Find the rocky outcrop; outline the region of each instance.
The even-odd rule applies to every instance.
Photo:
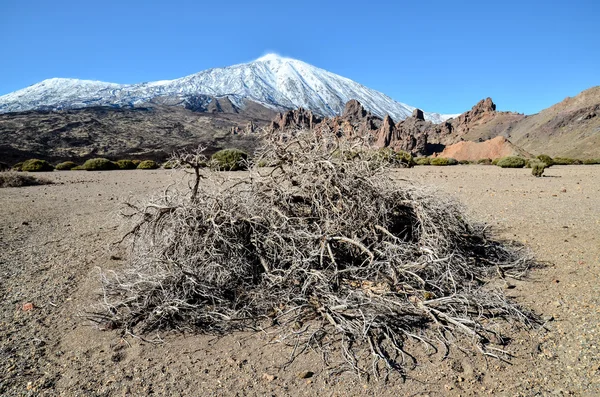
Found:
[[[416,108],[412,116],[405,119],[395,125],[396,135],[396,140],[390,144],[396,150],[401,150],[409,152],[415,155],[426,155],[428,151],[428,134],[436,125],[424,119],[423,112]]]
[[[358,100],[352,99],[346,103],[344,110],[342,113],[342,118],[351,122],[355,122],[360,121],[366,118],[370,113],[362,105]]]
[[[496,106],[489,97],[484,100],[479,101],[471,110],[464,113],[459,116],[456,119],[452,120],[454,129],[456,130],[459,135],[464,135],[474,126],[490,120],[496,115]]]
[[[269,129],[273,131],[280,131],[294,129],[302,129],[306,128],[311,129],[315,128],[322,120],[321,118],[313,114],[312,111],[301,108],[287,111],[283,113],[279,113],[271,123]]]
[[[453,158],[457,160],[465,160],[474,161],[487,158],[494,159],[509,156],[532,157],[532,155],[521,149],[513,144],[503,136],[501,136],[481,142],[463,141],[448,146],[440,153],[435,154],[436,157],[444,157]]]
[[[212,113],[238,113],[238,110],[228,97],[224,97],[220,98],[213,98],[208,105],[206,111]]]
[[[241,134],[250,134],[255,132],[258,128],[256,124],[252,121],[251,121],[245,126],[235,126],[231,127],[230,133],[234,135]]]
[[[270,131],[281,131],[293,129],[308,128],[314,129],[322,133],[332,133],[340,137],[350,138],[359,136],[367,139],[367,143],[379,148],[388,147],[409,152],[415,155],[422,155],[427,154],[428,146],[427,134],[434,129],[439,136],[443,128],[438,132],[434,124],[425,120],[423,111],[415,109],[412,116],[396,124],[388,114],[383,120],[369,112],[356,100],[349,100],[341,115],[331,118],[319,119],[310,112],[300,109],[280,114],[274,119],[270,126]]]
[[[376,135],[377,137],[376,146],[380,148],[389,147],[392,141],[396,139],[395,133],[396,131],[394,122],[389,115],[386,115],[380,128],[377,130]]]
[[[502,123],[518,120],[525,116],[512,113],[496,111],[496,106],[490,97],[480,101],[470,110],[453,119],[437,124],[425,120],[424,113],[421,109],[415,109],[410,117],[395,123],[390,116],[386,116],[383,120],[367,111],[357,100],[351,100],[346,103],[344,110],[340,116],[320,120],[311,113],[301,109],[280,114],[271,124],[271,131],[281,130],[307,128],[318,130],[323,133],[333,133],[340,137],[352,138],[356,136],[367,137],[369,143],[378,148],[388,147],[409,152],[414,155],[430,155],[434,153],[443,151],[445,147],[467,139],[473,130],[477,131],[484,130],[486,132],[478,135],[478,140],[487,133],[490,138],[501,134],[508,126]]]
[[[417,108],[417,109],[414,110],[411,117],[417,120],[424,121],[425,121],[424,114],[422,110]]]

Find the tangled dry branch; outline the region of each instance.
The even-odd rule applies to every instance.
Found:
[[[131,206],[130,214],[135,220],[130,268],[103,274],[103,307],[90,315],[97,321],[109,321],[131,333],[142,334],[157,329],[174,328],[224,332],[250,327],[276,326],[285,341],[294,346],[292,357],[308,346],[324,346],[334,340],[340,342],[345,359],[355,371],[364,371],[357,358],[357,349],[367,348],[374,358],[372,370],[402,370],[409,356],[404,343],[411,338],[432,346],[451,344],[455,335],[462,334],[485,354],[497,355],[504,341],[497,325],[504,321],[527,326],[533,317],[510,301],[492,281],[502,276],[521,276],[533,262],[525,252],[486,237],[484,226],[470,223],[458,203],[433,190],[392,180],[384,162],[375,167],[369,160],[339,154],[357,149],[349,142],[328,141],[307,132],[293,136],[268,138],[257,160],[268,159],[276,167],[261,168],[251,165],[249,175],[235,183],[213,184],[215,172],[202,170],[208,183],[190,192],[166,191],[163,197],[141,206]],[[195,158],[191,154],[179,163]]]

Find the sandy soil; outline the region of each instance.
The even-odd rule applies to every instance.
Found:
[[[121,338],[117,331],[102,331],[80,317],[81,312],[98,300],[99,279],[98,268],[115,269],[126,265],[126,249],[110,245],[122,235],[122,221],[117,214],[121,203],[129,198],[143,198],[165,188],[173,178],[169,171],[57,172],[45,175],[59,183],[46,186],[0,189],[0,395],[122,396],[127,395],[361,395],[523,395],[600,395],[600,166],[556,166],[546,171],[547,178],[533,178],[528,169],[506,170],[491,166],[458,166],[454,167],[422,167],[398,171],[393,175],[435,185],[463,201],[474,218],[491,224],[499,236],[525,243],[547,267],[533,271],[527,281],[510,281],[514,288],[505,290],[519,302],[541,314],[547,321],[543,329],[515,333],[508,350],[515,356],[507,363],[456,349],[444,360],[442,353],[433,354],[417,353],[418,367],[407,372],[407,378],[393,377],[386,383],[361,379],[349,373],[332,374],[323,364],[318,352],[308,352],[283,369],[291,350],[273,342],[271,335],[242,333],[219,338],[205,335],[160,334],[165,343],[156,345],[132,338]],[[298,376],[307,370],[315,373],[310,379]]]

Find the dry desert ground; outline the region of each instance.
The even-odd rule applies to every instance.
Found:
[[[453,349],[448,355],[417,353],[418,365],[406,372],[406,377],[393,376],[386,382],[359,378],[351,373],[333,374],[323,364],[318,352],[310,351],[282,369],[291,351],[264,334],[247,332],[220,337],[193,334],[161,333],[163,343],[153,344],[137,338],[124,337],[116,330],[102,330],[79,315],[99,299],[99,269],[119,269],[127,264],[127,247],[110,245],[126,230],[118,213],[123,201],[144,198],[161,191],[174,179],[180,181],[184,174],[168,171],[55,172],[42,175],[57,183],[51,185],[0,189],[0,395],[113,396],[143,395],[334,396],[362,395],[383,396],[465,396],[600,395],[600,166],[555,166],[547,170],[544,178],[534,178],[528,169],[509,169],[473,165],[449,167],[421,167],[395,171],[393,176],[435,186],[463,202],[473,218],[488,223],[498,237],[521,242],[530,248],[545,267],[534,269],[526,280],[510,281],[505,291],[519,303],[543,316],[545,326],[529,331],[515,331],[508,349],[514,356],[507,362],[484,357],[469,350]],[[244,172],[228,174],[229,178],[244,178]]]

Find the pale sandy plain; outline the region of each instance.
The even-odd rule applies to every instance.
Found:
[[[393,377],[387,382],[360,379],[349,373],[334,375],[324,367],[317,352],[306,353],[285,369],[281,368],[291,351],[264,334],[240,333],[218,338],[206,335],[163,333],[164,343],[156,345],[132,338],[122,338],[117,330],[102,331],[78,315],[98,299],[99,283],[98,268],[118,270],[127,264],[127,248],[111,246],[125,229],[117,211],[126,199],[142,199],[162,190],[174,179],[182,177],[169,171],[56,172],[43,175],[58,183],[45,186],[0,189],[0,395],[120,396],[155,395],[345,396],[350,395],[394,396],[487,395],[525,396],[540,395],[600,395],[600,166],[556,166],[547,170],[545,178],[534,178],[527,169],[504,170],[493,166],[457,166],[453,167],[424,167],[395,171],[394,175],[433,185],[462,201],[474,219],[489,223],[498,237],[518,241],[529,247],[546,267],[532,271],[528,280],[510,282],[515,287],[506,290],[516,301],[540,314],[547,322],[542,329],[515,333],[508,349],[514,356],[509,364],[455,348],[443,361],[441,353],[429,356],[417,351],[418,367],[407,372],[407,378]],[[308,380],[297,377],[303,370],[315,372]],[[33,310],[22,311],[25,303],[33,303]],[[243,178],[246,173],[233,173],[231,178]]]

